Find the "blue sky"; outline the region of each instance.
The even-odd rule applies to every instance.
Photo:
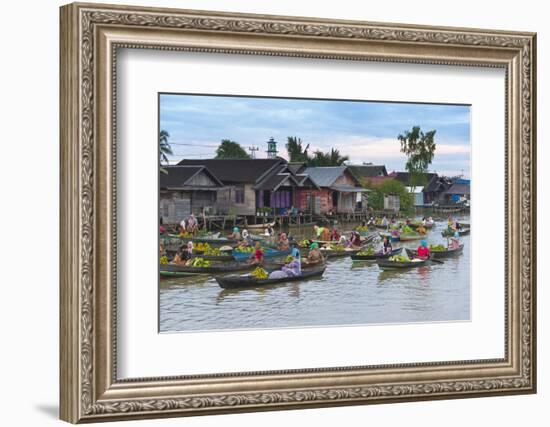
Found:
[[[386,165],[388,172],[404,169],[406,158],[399,150],[397,135],[417,125],[425,131],[436,129],[436,152],[430,170],[446,175],[459,175],[470,176],[470,106],[351,101],[302,100],[279,98],[257,98],[216,96],[161,94],[160,99],[160,128],[169,132],[174,155],[170,160],[176,162],[183,158],[212,158],[221,139],[230,139],[240,143],[246,149],[251,146],[259,147],[256,157],[265,157],[266,141],[272,136],[278,141],[279,155],[287,157],[285,146],[288,136],[297,136],[306,144],[310,144],[310,152],[318,149],[326,151],[336,147],[342,154],[349,155],[351,165],[366,162]]]

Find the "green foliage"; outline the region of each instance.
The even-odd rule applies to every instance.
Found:
[[[340,166],[349,160],[349,156],[342,156],[338,150],[333,148],[330,152],[324,152],[320,150],[316,150],[313,155],[309,155],[308,151],[309,147],[309,143],[304,147],[302,140],[297,137],[288,137],[286,147],[290,162],[300,162],[305,163],[309,166]]]
[[[375,210],[383,210],[384,206],[384,195],[393,194],[399,196],[401,210],[408,210],[413,207],[414,199],[413,194],[408,192],[405,186],[400,182],[394,179],[389,179],[378,185],[374,185],[370,180],[360,179],[360,181],[363,187],[364,187],[372,191],[368,195],[368,205]]]
[[[250,158],[249,154],[244,150],[240,144],[234,141],[227,139],[223,139],[220,144],[216,150],[216,159],[246,159]]]
[[[287,141],[286,147],[288,154],[290,162],[297,162],[308,163],[309,159],[308,148],[309,150],[309,143],[304,147],[301,139],[296,137],[288,136]]]
[[[424,133],[419,126],[414,126],[410,131],[406,131],[398,136],[397,138],[401,145],[401,151],[406,155],[408,159],[405,166],[406,170],[410,173],[410,186],[414,187],[427,184],[426,174],[429,166],[433,160],[434,155],[436,148],[436,144],[434,139],[436,130],[432,130]]]
[[[159,148],[160,164],[168,164],[168,155],[173,155],[172,149],[168,141],[169,136],[170,137],[169,133],[165,130],[161,130],[159,134]]]
[[[159,134],[159,159],[160,165],[169,163],[167,155],[173,155],[172,149],[168,141],[169,136],[170,137],[169,133],[165,130],[161,130]],[[163,173],[168,174],[167,170],[161,167],[160,170]]]
[[[315,150],[313,157],[309,159],[308,164],[310,166],[341,166],[345,162],[349,160],[349,156],[341,156],[339,150],[332,148],[330,152],[323,152],[319,150]]]

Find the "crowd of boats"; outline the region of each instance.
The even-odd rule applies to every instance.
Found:
[[[460,238],[470,232],[470,226],[449,217],[445,228],[440,233],[447,238],[447,245],[427,244],[435,222],[431,217],[414,220],[410,219],[402,220],[372,217],[352,230],[342,232],[336,227],[313,226],[311,236],[300,240],[284,232],[275,233],[274,223],[241,229],[235,226],[228,235],[199,230],[195,227],[179,227],[171,232],[163,227],[160,231],[160,278],[181,277],[203,274],[212,275],[221,288],[239,288],[256,287],[321,277],[333,258],[350,257],[353,262],[375,262],[381,270],[399,270],[416,268],[433,263],[443,263],[446,258],[458,256],[462,253],[464,246]],[[393,247],[392,243],[398,241],[407,242],[418,240],[420,245],[415,249]]]

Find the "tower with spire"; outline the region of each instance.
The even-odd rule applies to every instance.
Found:
[[[277,148],[277,141],[275,141],[273,137],[269,137],[271,138],[267,141],[268,148],[266,152],[267,152],[267,157],[270,158],[276,158],[277,156],[278,151]]]

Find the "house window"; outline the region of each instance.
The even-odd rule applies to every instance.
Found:
[[[163,217],[166,218],[170,216],[169,209],[169,203],[166,201],[164,201],[163,206]]]
[[[235,203],[238,204],[243,204],[245,201],[245,192],[244,185],[242,186],[236,186],[235,189]]]

